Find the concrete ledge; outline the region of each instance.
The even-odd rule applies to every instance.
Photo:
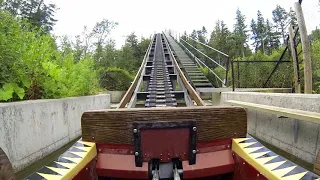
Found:
[[[126,91],[107,91],[106,94],[110,94],[111,103],[119,103],[124,95],[125,95]]]
[[[103,95],[68,98],[63,99],[27,101],[10,103],[0,103],[0,146],[8,156],[16,172],[21,170],[30,164],[42,158],[63,146],[81,135],[81,123],[80,119],[83,112],[87,110],[102,109],[110,108],[110,95],[102,94]]]
[[[315,123],[288,118],[282,118],[277,115],[270,114],[248,109],[248,133],[293,155],[310,163],[314,164],[318,152],[320,148],[320,125]],[[222,104],[226,104],[225,101],[232,100],[274,106],[314,112],[320,113],[320,95],[310,94],[295,94],[273,93],[236,92],[223,92],[221,95],[221,100]]]

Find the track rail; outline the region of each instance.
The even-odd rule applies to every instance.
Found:
[[[122,99],[118,107],[119,108],[129,108],[136,107],[137,100],[141,104],[141,100],[143,101],[144,107],[166,107],[164,106],[172,107],[181,106],[181,99],[184,99],[184,106],[191,106],[195,105],[200,106],[205,106],[205,104],[196,91],[188,81],[184,74],[181,70],[176,59],[165,34],[161,33],[153,36],[138,72],[132,84]],[[179,90],[175,89],[180,86]]]

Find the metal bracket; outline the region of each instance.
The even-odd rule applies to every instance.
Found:
[[[189,164],[191,165],[196,163],[196,157],[197,151],[196,147],[197,133],[196,121],[192,120],[189,120],[185,121],[168,121],[146,122],[134,122],[133,125],[134,148],[134,152],[135,160],[136,167],[142,167],[143,159],[143,154],[147,153],[146,152],[142,152],[141,139],[141,131],[146,130],[168,129],[180,129],[184,128],[189,130],[189,143],[188,156]]]

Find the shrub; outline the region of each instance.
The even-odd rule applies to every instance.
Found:
[[[105,70],[100,70],[100,85],[101,87],[111,91],[116,90],[126,90],[130,87],[132,80],[133,82],[134,77],[127,71],[117,67],[110,67],[112,68],[108,68]]]

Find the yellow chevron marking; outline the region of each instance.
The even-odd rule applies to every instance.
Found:
[[[88,152],[91,148],[92,147],[80,147],[72,146],[75,148]]]
[[[77,142],[91,147],[95,145],[95,143],[83,141],[80,140],[78,141]]]
[[[251,148],[244,148],[244,149],[247,153],[251,153],[258,150],[264,148],[262,147],[255,147]]]
[[[255,159],[264,155],[270,152],[271,151],[265,151],[267,152],[253,153],[248,155],[252,157]]]
[[[76,152],[68,151],[71,153],[81,157],[82,158],[86,156],[87,152]]]
[[[62,180],[60,179],[64,176],[56,175],[48,174],[40,173],[36,173],[38,174],[44,178],[48,180]]]
[[[59,164],[70,169],[74,168],[76,165],[75,163],[70,163],[56,162],[55,160],[55,163]]]
[[[73,162],[77,164],[78,163],[83,159],[81,158],[74,158],[66,157],[62,157]]]
[[[282,180],[298,180],[302,178],[304,176],[306,176],[304,175],[308,173],[307,172],[303,172],[301,173],[288,176],[282,178]]]
[[[252,138],[237,138],[232,140],[235,141],[236,143],[240,143],[239,142],[251,139]]]
[[[69,169],[56,168],[47,166],[46,167],[62,175],[64,175],[68,173],[69,171]]]
[[[273,170],[272,172],[277,176],[280,178],[295,168],[297,166],[291,166],[293,167],[282,168],[284,169]]]
[[[256,159],[256,161],[263,165],[264,164],[268,162],[277,157],[279,156],[272,156],[270,157],[265,157]]]
[[[272,170],[278,167],[287,161],[282,161],[278,162],[267,164],[262,165],[268,169],[268,170]]]
[[[239,143],[238,145],[242,148],[244,148],[254,144],[256,144],[256,142],[252,142],[248,143]]]

